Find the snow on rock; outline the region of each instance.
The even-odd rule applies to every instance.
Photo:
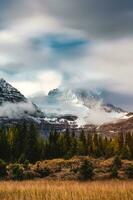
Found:
[[[82,89],[76,90],[70,90],[65,89],[65,90],[54,89],[49,92],[47,96],[42,94],[35,96],[31,98],[33,102],[34,102],[44,111],[47,116],[53,116],[53,117],[61,115],[73,115],[77,116],[76,122],[79,126],[83,126],[86,124],[95,124],[97,125],[112,121],[118,119],[118,118],[123,116],[125,112],[122,109],[118,108],[111,104],[105,104],[100,96],[91,92]]]

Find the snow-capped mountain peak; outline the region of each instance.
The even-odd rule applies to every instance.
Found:
[[[2,78],[0,80],[0,117],[16,118],[25,116],[29,115],[34,116],[40,116],[42,115],[41,111],[37,108],[37,106],[30,101],[15,88],[8,83]]]
[[[39,96],[36,96],[32,99],[48,116],[73,115],[78,117],[78,123],[79,125],[83,125],[87,123],[100,124],[110,121],[111,121],[124,115],[124,111],[121,109],[116,107],[111,104],[105,104],[101,96],[92,92],[81,89],[76,90],[66,89],[65,90],[61,89],[54,89],[49,92],[47,96],[43,95]]]
[[[26,102],[26,98],[16,89],[13,87],[2,78],[0,80],[0,104],[7,102],[15,103],[22,102]]]
[[[6,124],[10,126],[16,123],[21,123],[21,120],[27,120],[28,124],[30,120],[37,124],[38,127],[43,134],[45,131],[46,135],[51,129],[52,126],[57,130],[63,130],[67,128],[67,127],[71,128],[75,128],[83,126],[87,124],[100,125],[104,123],[110,123],[116,120],[121,119],[126,119],[124,117],[127,113],[111,104],[105,104],[101,96],[92,92],[80,89],[76,90],[64,89],[66,90],[60,89],[55,89],[51,91],[46,95],[41,94],[33,97],[31,101],[25,97],[15,88],[13,87],[3,79],[0,79],[0,125]]]

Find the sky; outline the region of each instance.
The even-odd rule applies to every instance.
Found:
[[[106,101],[119,106],[127,110],[133,110],[133,34],[133,0],[127,0],[60,0],[0,0],[0,76],[6,80],[21,91],[24,95],[28,97],[41,92],[47,94],[51,89],[58,88],[83,88],[88,90],[102,92]]]

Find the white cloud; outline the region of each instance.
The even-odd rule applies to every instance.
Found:
[[[84,98],[79,98],[76,93],[70,90],[65,90],[50,96],[49,94],[48,96],[41,94],[33,97],[31,100],[38,105],[39,105],[40,109],[45,112],[48,116],[55,114],[60,115],[73,115],[78,117],[77,122],[79,126],[81,126],[89,123],[90,124],[96,124],[98,125],[109,122],[114,121],[119,118],[126,114],[122,112],[118,113],[112,110],[112,112],[106,112],[104,108],[103,109],[103,104],[102,100],[97,100],[93,98],[92,99]]]
[[[3,103],[0,107],[0,117],[16,118],[20,118],[25,115],[25,112],[31,114],[35,113],[35,108],[31,102],[23,103],[12,103],[6,102],[8,103]]]
[[[61,70],[65,73],[69,75],[69,80],[65,80],[64,83],[64,87],[68,81],[69,88],[70,87],[85,87],[92,90],[98,88],[105,89],[108,91],[119,92],[117,93],[133,94],[133,80],[132,76],[133,72],[133,58],[132,54],[133,50],[133,41],[132,37],[127,39],[123,39],[111,41],[107,41],[91,44],[86,52],[84,56],[78,58],[73,60],[68,60],[67,62],[61,61]]]
[[[48,93],[51,89],[56,88],[58,88],[60,86],[61,82],[61,78],[60,74],[57,73],[53,71],[47,71],[49,72],[44,72],[39,75],[39,77],[38,77],[41,84],[41,89],[42,91],[46,91]]]
[[[101,0],[101,3],[97,7],[96,0],[85,0],[84,3],[76,0],[71,1],[55,0],[54,2],[51,0],[33,0],[25,1],[14,0],[12,4],[5,6],[5,10],[1,10],[0,17],[2,17],[2,27],[0,31],[0,74],[7,78],[11,83],[27,96],[32,94],[41,90],[46,93],[51,89],[55,88],[62,84],[63,87],[85,87],[92,90],[98,88],[104,88],[109,91],[117,92],[125,94],[133,94],[133,80],[132,76],[133,72],[133,58],[132,54],[133,50],[133,39],[128,37],[127,35],[132,33],[132,6],[129,6],[129,0],[126,1],[125,6],[123,4],[119,5],[113,0],[112,2]],[[88,39],[92,40],[85,55],[81,55],[77,54],[77,58],[71,56],[71,58],[64,59],[59,55],[55,55],[51,48],[44,45],[43,49],[39,50],[32,46],[31,41],[32,38],[36,37],[38,38],[44,34],[48,34],[50,33],[55,34],[64,33],[70,37],[82,37],[87,35]],[[49,70],[56,71],[56,75],[50,74],[46,71]],[[108,39],[112,37],[112,41]],[[112,5],[114,9],[111,10]]]
[[[29,81],[27,80],[23,81],[19,81],[11,82],[12,85],[22,92],[25,96],[29,96],[39,92],[47,93],[52,89],[58,87],[61,83],[61,76],[55,72],[53,71],[47,71],[45,72],[46,71],[42,72],[43,73],[37,75],[37,79],[34,81]]]

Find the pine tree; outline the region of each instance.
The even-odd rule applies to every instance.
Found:
[[[45,138],[44,140],[43,136],[40,136],[38,139],[38,159],[41,160],[45,159]]]
[[[75,135],[75,134],[74,130],[72,133],[71,140],[71,147],[69,151],[70,151],[71,158],[72,157],[74,156],[77,155],[78,151],[77,144],[77,139]]]
[[[118,168],[115,166],[114,165],[111,169],[111,178],[118,178]]]
[[[120,168],[122,164],[121,159],[119,155],[116,155],[113,161],[113,166],[115,166],[118,170]]]
[[[131,155],[131,159],[133,159],[133,137],[132,133],[128,132],[127,134],[126,132],[126,142],[125,142],[129,149],[130,155]]]
[[[119,152],[120,154],[122,150],[125,143],[124,134],[125,133],[122,132],[118,133],[118,140],[119,148]]]
[[[71,145],[71,139],[70,130],[67,128],[64,134],[64,157],[65,159],[69,159],[71,157],[70,153]]]
[[[99,146],[99,136],[96,134],[94,134],[93,141],[93,153],[95,157],[100,157],[101,155],[101,150]]]
[[[93,166],[91,162],[87,160],[84,160],[81,165],[79,169],[79,173],[80,179],[85,180],[93,179],[92,178],[94,174],[93,171],[94,170]]]
[[[10,158],[10,151],[8,142],[7,138],[7,134],[6,129],[4,129],[4,128],[0,130],[0,159],[2,159],[6,161],[8,161]]]
[[[24,153],[25,149],[26,139],[28,131],[28,126],[25,121],[21,126],[17,126],[19,133],[18,139],[19,153],[19,157],[21,157],[23,155],[25,157]]]
[[[85,134],[83,129],[82,128],[79,138],[80,151],[80,155],[84,155],[83,156],[87,155],[88,151],[87,150],[87,143]]]
[[[93,146],[92,135],[93,134],[89,133],[87,135],[86,143],[87,151],[87,155],[92,155],[93,153],[93,149],[92,148]]]
[[[128,146],[126,145],[124,145],[121,151],[121,157],[122,159],[126,159],[130,160],[131,158],[131,154]]]
[[[26,139],[25,152],[26,159],[30,161],[30,162],[34,162],[38,160],[39,156],[38,151],[38,135],[39,135],[36,127],[32,122],[27,133]]]

